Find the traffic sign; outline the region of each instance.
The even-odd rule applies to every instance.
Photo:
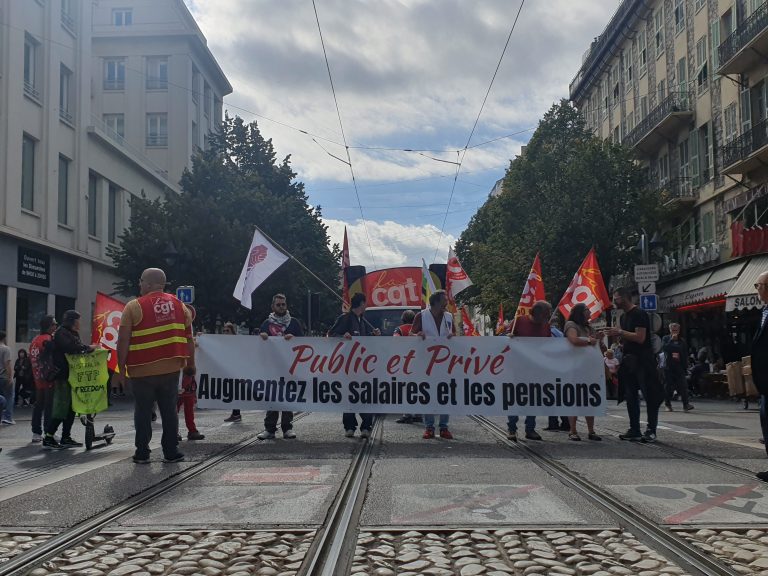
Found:
[[[182,303],[187,304],[193,304],[195,296],[195,291],[194,286],[179,286],[176,290],[176,296]]]
[[[642,265],[635,265],[634,270],[634,278],[636,282],[655,282],[659,280],[659,269],[658,264],[644,264]]]
[[[639,282],[638,285],[638,292],[640,295],[649,294],[656,294],[656,286],[655,282]]]
[[[657,294],[644,294],[640,296],[640,309],[647,311],[655,311],[657,308]]]

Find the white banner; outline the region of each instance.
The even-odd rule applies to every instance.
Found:
[[[591,347],[575,347],[564,338],[459,337],[447,339],[360,337],[349,340],[329,338],[293,338],[271,337],[266,341],[254,336],[201,335],[197,351],[198,405],[203,408],[389,413],[445,414],[597,416],[605,414],[604,369],[599,349]]]

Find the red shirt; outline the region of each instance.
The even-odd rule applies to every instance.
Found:
[[[514,335],[516,336],[531,337],[551,337],[551,332],[550,325],[548,322],[541,324],[536,324],[527,316],[519,316],[515,322]]]
[[[45,381],[41,376],[38,361],[39,356],[42,351],[44,344],[47,340],[51,340],[52,336],[47,333],[43,333],[34,338],[30,345],[29,353],[36,389],[41,390],[52,387],[54,383]]]

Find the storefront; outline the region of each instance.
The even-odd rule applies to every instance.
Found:
[[[763,304],[758,297],[754,285],[757,281],[758,276],[762,273],[768,271],[768,254],[762,254],[751,258],[737,281],[727,295],[726,302],[726,311],[728,322],[737,341],[742,356],[749,354],[754,333],[759,324],[762,312]]]

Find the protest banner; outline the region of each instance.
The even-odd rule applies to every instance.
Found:
[[[109,351],[102,349],[98,349],[88,354],[65,354],[69,369],[68,381],[72,392],[71,404],[72,410],[78,414],[95,414],[107,410],[108,406],[108,395],[107,386],[109,378],[107,363]]]
[[[107,362],[108,368],[113,372],[117,370],[117,362],[116,345],[120,321],[125,304],[107,295],[97,292],[93,316],[92,335],[91,343],[96,344],[110,352]]]
[[[592,347],[574,347],[566,339],[486,337],[440,339],[361,337],[348,340],[327,338],[262,339],[249,336],[206,335],[199,336],[196,357],[198,373],[198,405],[203,408],[389,413],[421,413],[505,415],[603,415],[605,411],[604,370],[599,350]]]

